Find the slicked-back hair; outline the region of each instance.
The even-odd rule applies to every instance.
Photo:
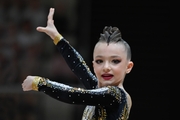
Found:
[[[98,42],[105,42],[109,45],[111,43],[119,43],[123,44],[127,53],[127,59],[130,60],[131,60],[131,49],[129,45],[126,41],[122,39],[122,35],[120,30],[116,27],[109,26],[105,26],[103,30],[103,33],[100,34],[100,37]]]

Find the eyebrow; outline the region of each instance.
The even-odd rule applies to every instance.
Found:
[[[114,56],[110,56],[110,58],[121,58],[121,56],[113,55]],[[95,58],[102,58],[104,57],[100,55],[96,55],[98,56],[95,56]]]

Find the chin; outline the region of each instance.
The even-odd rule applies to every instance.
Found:
[[[112,86],[112,83],[109,81],[105,81],[107,82],[100,83],[99,86],[100,87]]]

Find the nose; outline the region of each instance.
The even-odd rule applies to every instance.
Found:
[[[109,72],[111,70],[110,65],[107,61],[104,65],[103,70],[105,73]]]

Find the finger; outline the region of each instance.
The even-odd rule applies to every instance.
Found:
[[[30,91],[30,89],[23,89],[23,91]]]
[[[29,91],[25,88],[23,88],[23,91]]]
[[[54,8],[50,8],[48,18],[48,20],[53,20],[54,10]]]
[[[22,86],[23,87],[25,83],[24,82],[21,84]]]
[[[45,32],[46,30],[46,28],[44,27],[37,27],[36,30],[40,32]]]
[[[24,85],[22,87],[23,91],[30,91],[32,89]]]

